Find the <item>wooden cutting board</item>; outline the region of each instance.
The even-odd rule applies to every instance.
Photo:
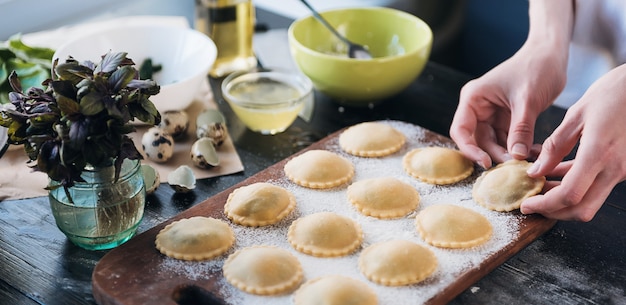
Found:
[[[189,272],[173,272],[163,266],[173,259],[166,257],[156,250],[154,244],[157,233],[165,226],[173,221],[200,215],[223,219],[232,225],[224,216],[223,207],[229,194],[238,187],[257,182],[275,181],[279,179],[285,179],[283,175],[283,167],[288,160],[308,150],[315,149],[323,149],[339,152],[337,141],[342,129],[316,143],[298,154],[279,162],[238,184],[233,186],[141,234],[106,254],[95,267],[92,276],[93,294],[97,303],[101,305],[123,304],[128,305],[159,304],[217,304],[224,303],[226,298],[222,294],[225,283],[220,268],[201,272],[202,276],[197,276],[198,269],[207,267],[201,263],[185,262]],[[481,278],[503,263],[552,227],[556,222],[537,215],[527,216],[518,215],[519,221],[519,229],[505,245],[478,263],[464,270],[445,286],[424,303],[428,304],[445,304]],[[431,144],[453,146],[450,139],[412,124],[394,121],[388,121],[394,124],[417,131],[420,136],[418,145]],[[406,288],[420,290],[419,284]],[[232,250],[218,259],[223,261],[228,254],[232,253]],[[265,297],[268,304],[272,303],[271,297]],[[402,154],[408,151],[404,150],[396,154]],[[416,141],[410,137],[407,141]]]

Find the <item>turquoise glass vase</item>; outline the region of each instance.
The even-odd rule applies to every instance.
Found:
[[[135,234],[144,214],[145,198],[145,186],[139,160],[125,160],[122,165],[119,178],[115,182],[113,166],[98,168],[87,167],[80,176],[86,181],[82,182],[76,182],[74,186],[67,189],[59,187],[49,191],[49,199],[51,207],[57,226],[67,237],[71,242],[83,248],[91,250],[100,250],[113,248],[127,241]],[[59,182],[51,181],[50,186],[58,186]]]

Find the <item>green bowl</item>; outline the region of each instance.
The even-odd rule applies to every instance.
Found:
[[[394,9],[379,7],[369,7],[367,8],[350,8],[325,11],[320,14],[342,34],[352,41],[366,46],[372,55],[373,59],[356,59],[347,57],[347,46],[338,39],[318,21],[312,16],[303,17],[293,22],[289,27],[288,36],[291,54],[300,71],[310,78],[317,90],[331,97],[341,104],[353,106],[365,106],[376,103],[401,92],[420,74],[429,58],[433,39],[432,31],[426,23],[414,15]]]

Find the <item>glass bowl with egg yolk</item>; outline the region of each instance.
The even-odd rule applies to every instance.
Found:
[[[274,69],[270,70],[265,69],[242,72],[235,72],[226,77],[222,84],[222,95],[240,120],[251,130],[263,134],[274,135],[282,132],[288,128],[295,120],[304,107],[313,101],[313,89],[312,82],[305,76],[301,74]]]

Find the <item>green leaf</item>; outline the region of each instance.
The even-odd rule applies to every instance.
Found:
[[[7,132],[9,136],[9,140],[11,144],[20,144],[27,140],[27,125],[23,124],[20,122],[16,120],[12,121],[8,128]]]
[[[4,104],[11,102],[7,94],[14,90],[6,83],[7,77],[11,71],[17,71],[25,88],[34,87],[42,88],[42,82],[50,77],[51,62],[54,51],[47,48],[32,47],[20,42],[21,35],[14,35],[10,40],[0,46],[0,103]]]
[[[103,58],[94,71],[97,73],[109,73],[115,71],[121,64],[126,58],[127,52],[120,52],[114,53],[108,52],[110,53],[105,54]]]
[[[76,62],[71,62],[67,63],[58,64],[55,68],[55,72],[60,79],[69,81],[73,84],[77,84],[84,79],[92,77],[93,71],[87,67],[81,65]]]
[[[75,148],[80,149],[84,144],[88,135],[89,129],[89,122],[85,120],[77,120],[71,124],[69,133],[69,137],[71,145]]]
[[[37,162],[37,166],[39,170],[47,172],[49,176],[55,180],[59,180],[63,179],[59,175],[54,169],[54,166],[59,164],[60,155],[59,157],[60,145],[52,141],[43,143],[39,151],[39,154]]]
[[[143,100],[142,98],[141,100],[141,104],[144,109],[149,113],[154,116],[159,116],[159,112],[156,107],[149,99],[147,96],[144,96]]]
[[[138,160],[142,160],[142,156],[138,151],[135,146],[133,141],[127,136],[123,136],[121,147],[118,155],[115,160],[115,181],[118,180],[121,169],[122,164],[125,159]]]
[[[15,72],[19,77],[23,88],[27,88],[34,87],[41,88],[45,87],[42,84],[45,80],[49,78],[49,70],[44,68],[40,65],[13,60],[11,60],[6,63],[7,69]]]
[[[43,113],[30,118],[30,122],[33,126],[38,127],[45,126],[43,127],[49,128],[58,120],[58,116],[56,113],[52,113],[48,112],[49,113]]]
[[[60,80],[58,81],[54,81],[50,82],[49,86],[53,89],[55,98],[59,99],[59,96],[63,96],[71,99],[75,99],[77,93],[77,89],[75,87],[71,82],[67,81]]]
[[[56,100],[60,110],[63,115],[70,116],[76,114],[80,112],[80,107],[78,102],[70,98],[60,95],[58,95]]]
[[[135,103],[130,103],[128,106],[129,112],[130,110],[131,115],[143,122],[150,125],[155,125],[159,124],[161,119],[160,114],[152,102],[144,96],[143,98]]]
[[[156,73],[162,70],[162,65],[154,64],[151,58],[148,58],[144,60],[140,66],[139,71],[139,76],[140,80],[153,79],[155,73]]]
[[[87,116],[92,116],[97,114],[105,109],[105,105],[103,101],[103,97],[99,92],[92,91],[87,94],[80,99],[80,112]]]
[[[109,86],[114,92],[118,92],[134,79],[135,75],[135,69],[129,66],[124,66],[117,70],[112,73],[108,80]]]
[[[7,114],[4,112],[0,112],[0,126],[6,127],[8,128],[12,122],[13,121],[12,117]]]
[[[15,53],[14,53],[5,46],[1,46],[0,44],[0,60],[5,61],[7,61],[16,57]]]
[[[0,60],[0,85],[6,83],[9,74],[9,70],[7,69],[7,65],[5,61],[4,60]]]
[[[15,71],[14,72],[13,70],[9,76],[9,82],[13,90],[14,90],[17,92],[23,92],[20,80]]]
[[[19,34],[11,37],[8,42],[8,47],[17,57],[26,62],[30,62],[38,64],[48,68],[49,69],[51,65],[51,60],[55,51],[51,49],[43,47],[28,46],[21,41],[21,37]]]

